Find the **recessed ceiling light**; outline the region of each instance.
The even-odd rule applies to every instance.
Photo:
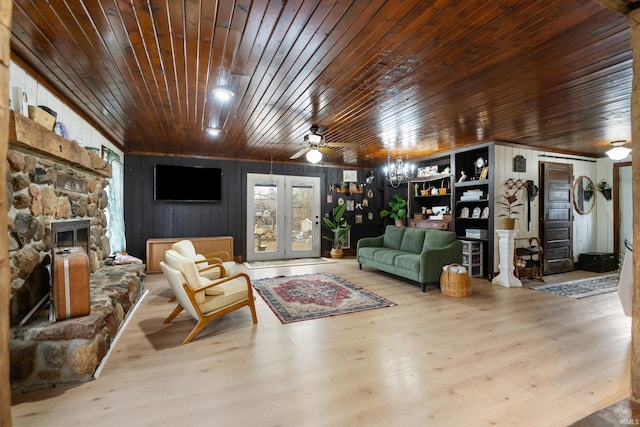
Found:
[[[227,102],[231,100],[234,96],[234,92],[226,88],[222,87],[218,87],[213,90],[213,92],[214,96],[219,100],[223,102]]]
[[[221,133],[221,129],[220,129],[216,127],[208,127],[206,130],[210,135],[215,136],[219,135]]]

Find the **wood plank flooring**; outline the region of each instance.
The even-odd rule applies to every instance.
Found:
[[[258,295],[256,301],[259,324],[253,327],[248,309],[239,310],[209,325],[190,345],[181,344],[194,322],[183,313],[170,326],[162,323],[173,308],[167,283],[161,274],[148,275],[144,283],[150,292],[127,327],[98,379],[86,384],[13,396],[12,414],[14,426],[163,426],[186,425],[227,426],[533,426],[538,427],[565,426],[629,396],[630,319],[623,314],[616,292],[577,300],[521,288],[503,288],[483,279],[472,279],[473,296],[464,300],[442,296],[436,287],[422,293],[417,285],[368,268],[360,271],[354,258],[322,265],[246,270],[252,278],[328,271],[393,301],[398,306],[283,325]],[[548,283],[568,280],[581,273],[547,276]]]

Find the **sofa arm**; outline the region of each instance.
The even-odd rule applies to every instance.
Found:
[[[428,282],[438,281],[442,270],[442,266],[454,263],[462,264],[462,241],[456,240],[444,247],[425,250],[421,252],[421,271],[420,273],[421,281]]]
[[[383,245],[383,235],[375,237],[367,237],[359,239],[357,243],[357,249],[360,249],[362,247],[382,247]]]

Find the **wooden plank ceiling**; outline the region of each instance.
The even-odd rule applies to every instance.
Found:
[[[416,159],[442,151],[487,141],[507,141],[540,148],[602,157],[611,140],[631,139],[630,106],[632,67],[628,18],[592,0],[410,0],[406,1],[382,0],[50,0],[46,1],[14,0],[11,47],[15,59],[42,75],[50,85],[127,153],[199,155],[229,158],[286,161],[302,147],[303,136],[317,123],[327,142],[352,144],[334,149],[335,156],[325,156],[326,163],[368,166],[384,162],[388,154]],[[231,104],[223,105],[211,96],[215,86],[228,87],[236,93]],[[220,126],[223,132],[215,138],[204,131],[208,126]]]

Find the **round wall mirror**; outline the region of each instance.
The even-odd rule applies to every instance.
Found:
[[[592,180],[586,176],[581,176],[576,179],[573,186],[574,198],[574,204],[576,211],[580,214],[589,214],[594,207],[596,201],[595,186]]]

